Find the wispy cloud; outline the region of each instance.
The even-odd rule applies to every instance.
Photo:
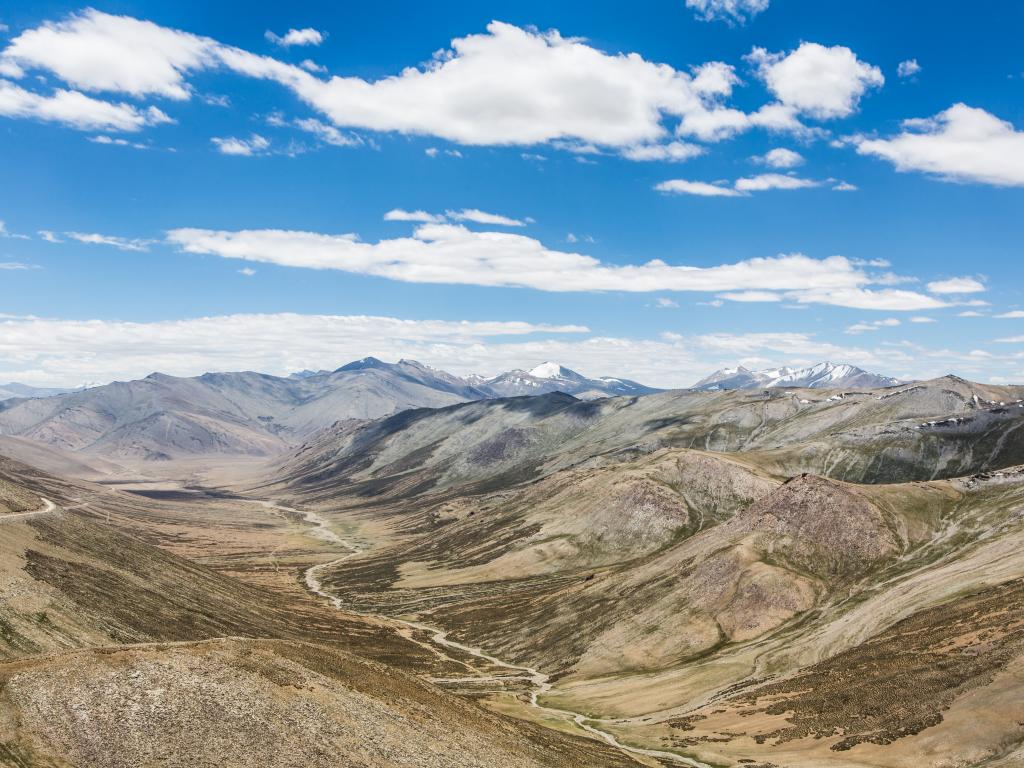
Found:
[[[148,251],[150,245],[157,241],[145,239],[137,239],[106,235],[96,233],[64,232],[65,237],[80,242],[88,244],[108,246],[124,251],[143,252]],[[57,240],[50,240],[50,242],[60,242]]]

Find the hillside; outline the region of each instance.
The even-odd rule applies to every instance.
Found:
[[[601,726],[636,745],[677,750],[716,765],[754,759],[778,765],[817,766],[841,751],[847,766],[946,765],[912,761],[922,743],[945,744],[951,754],[994,755],[1020,731],[1011,713],[994,715],[980,703],[989,694],[1003,701],[1024,658],[1021,622],[997,605],[1024,575],[1021,448],[1014,436],[1023,421],[1019,389],[983,386],[949,377],[880,390],[677,392],[586,402],[561,394],[471,403],[325,430],[283,462],[277,487],[299,503],[317,504],[340,520],[394,531],[393,542],[323,571],[323,588],[357,610],[410,618],[441,626],[457,641],[553,676],[554,687],[540,696],[544,705],[602,715]],[[959,612],[955,630],[925,642],[921,651],[951,672],[937,677],[899,651],[909,627],[942,625],[960,595],[985,593],[986,638],[999,639],[992,659]],[[906,712],[892,696],[891,679],[903,675],[920,696]],[[988,730],[968,739],[960,725],[971,711],[984,712]],[[851,681],[849,706],[833,708],[835,674]],[[957,655],[960,644],[985,663]]]
[[[132,526],[161,539],[160,505],[76,483],[68,483],[6,459],[0,461],[0,483],[34,497],[44,493],[61,502],[54,511],[30,518],[0,520],[0,656],[0,765],[26,767],[162,764],[180,766],[208,764],[211,754],[224,766],[480,766],[622,766],[634,764],[615,750],[581,738],[510,720],[442,691],[409,673],[442,675],[474,669],[465,661],[431,652],[419,639],[404,636],[381,622],[338,612],[323,601],[298,595],[284,602],[280,595],[180,557],[126,533],[119,515],[128,504]],[[70,497],[81,493],[91,500],[79,503]],[[407,673],[373,659],[399,664]]]

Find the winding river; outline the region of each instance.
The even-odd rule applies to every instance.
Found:
[[[612,734],[599,728],[594,724],[602,722],[573,711],[547,706],[540,703],[539,697],[553,689],[550,676],[534,668],[513,664],[488,654],[481,649],[448,639],[447,632],[423,623],[381,616],[388,621],[427,633],[433,643],[439,647],[457,650],[488,662],[494,666],[518,673],[519,678],[529,680],[533,687],[529,696],[530,706],[551,715],[570,719],[581,729],[625,753],[669,761],[694,768],[711,768],[708,765],[676,753],[635,747],[623,744]],[[311,535],[323,541],[349,550],[341,558],[309,567],[304,574],[305,584],[311,592],[326,599],[338,610],[347,610],[339,597],[326,590],[321,576],[324,572],[365,551],[357,545],[341,537],[332,530],[326,520],[316,513],[285,506],[269,501],[257,501],[260,505],[298,517],[312,527]],[[480,682],[508,680],[513,678],[477,676],[468,678],[449,678],[435,682]]]

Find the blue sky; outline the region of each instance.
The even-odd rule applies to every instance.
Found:
[[[143,376],[155,369],[185,376],[211,369],[291,370],[333,367],[360,356],[413,357],[457,373],[490,373],[553,359],[592,375],[620,375],[663,386],[684,386],[722,364],[762,367],[835,359],[904,378],[954,373],[984,381],[1024,381],[1024,310],[1020,253],[1024,224],[1024,61],[1018,53],[1024,6],[862,2],[855,4],[768,0],[672,0],[628,9],[612,2],[249,5],[245,14],[200,3],[0,3],[0,146],[6,183],[0,186],[0,379],[59,385]]]

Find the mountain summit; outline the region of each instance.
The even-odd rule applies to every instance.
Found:
[[[497,397],[503,397],[544,394],[557,391],[567,393],[581,399],[593,399],[612,396],[648,394],[661,391],[630,380],[607,377],[592,379],[554,362],[547,361],[527,371],[515,369],[489,379],[477,376],[466,379]]]
[[[706,391],[781,387],[808,388],[841,388],[854,387],[875,388],[895,386],[902,382],[898,379],[874,374],[852,365],[835,363],[826,361],[806,368],[795,368],[785,367],[752,371],[742,366],[721,369],[695,383],[691,389]]]

